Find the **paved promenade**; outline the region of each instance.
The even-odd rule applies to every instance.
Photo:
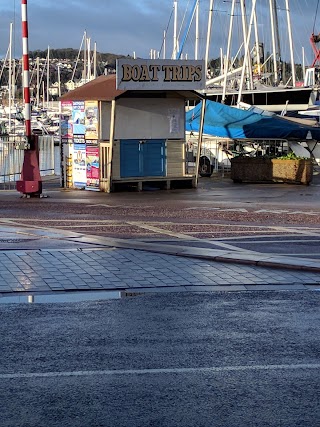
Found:
[[[0,224],[0,298],[12,295],[35,295],[55,292],[82,291],[123,291],[131,293],[193,291],[298,290],[320,290],[320,260],[293,256],[270,255],[234,247],[230,249],[215,248],[214,241],[210,248],[194,247],[185,240],[173,239],[170,244],[145,242],[134,239],[117,239],[77,233],[59,229],[31,227],[18,227],[6,222],[5,216]],[[59,190],[57,179],[46,182],[46,188]],[[17,192],[3,192],[4,201],[16,198]],[[56,192],[53,200],[63,193]],[[299,187],[299,194],[307,189]],[[289,192],[295,190],[290,187],[285,189]],[[222,185],[215,182],[215,186]],[[257,197],[255,192],[251,193]]]
[[[320,290],[320,262],[316,260],[284,256],[271,256],[250,252],[200,248],[149,243],[135,241],[84,235],[65,231],[21,228],[22,229],[2,226],[0,230],[0,297],[20,294],[34,295],[59,291],[120,291],[133,292],[220,291],[287,290]]]

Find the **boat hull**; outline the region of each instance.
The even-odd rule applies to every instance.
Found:
[[[272,90],[263,90],[243,91],[241,101],[247,104],[253,105],[264,110],[277,113],[281,113],[283,111],[292,111],[305,110],[311,105],[313,105],[316,97],[316,93],[313,88],[299,88],[281,89],[275,88]],[[205,93],[207,99],[217,102],[222,102],[222,90],[212,90],[208,89]],[[227,92],[224,104],[226,105],[233,106],[237,105],[238,99],[238,91]]]

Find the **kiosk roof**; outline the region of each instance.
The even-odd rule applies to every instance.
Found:
[[[111,101],[119,97],[125,93],[132,95],[135,92],[140,96],[144,93],[154,94],[156,98],[159,91],[129,91],[116,89],[116,74],[111,74],[109,75],[102,75],[75,89],[66,93],[59,98],[59,100],[78,101],[84,101],[88,100],[93,101]],[[170,91],[160,91],[163,92],[175,92],[185,99],[196,99],[203,98],[201,94],[195,91],[188,90],[184,91],[180,90],[174,90]]]

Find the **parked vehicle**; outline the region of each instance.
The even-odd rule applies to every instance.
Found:
[[[204,136],[203,138],[199,162],[199,167],[198,172],[201,177],[210,177],[214,171],[218,171],[219,169],[226,168],[226,169],[230,168],[230,161],[225,151],[233,142],[226,138],[217,138],[209,136]],[[198,137],[194,135],[190,135],[187,139],[187,162],[195,167],[197,155],[198,141]]]

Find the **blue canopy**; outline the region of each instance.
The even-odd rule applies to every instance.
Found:
[[[243,110],[212,101],[206,100],[205,116],[203,133],[206,134],[219,137],[228,137],[232,139],[254,139],[258,138],[273,139],[304,140],[309,139],[320,140],[320,127],[302,124],[288,120],[276,114],[263,111],[256,108],[252,108],[248,110]],[[199,131],[200,126],[201,102],[194,108],[186,113],[186,131]]]

